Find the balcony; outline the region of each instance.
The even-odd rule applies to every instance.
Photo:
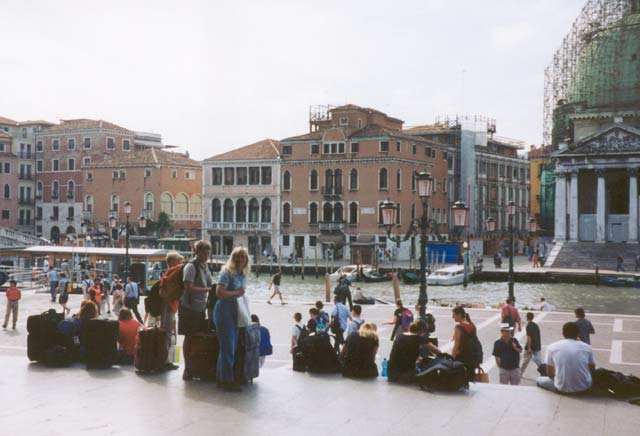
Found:
[[[68,194],[67,192],[67,199],[74,199],[75,197],[75,196],[73,192],[69,192]]]
[[[93,220],[93,212],[91,211],[83,211],[82,214],[82,219],[83,221],[92,222]]]
[[[18,199],[18,203],[22,205],[29,205],[33,203],[33,201],[31,197],[19,197]]]
[[[30,226],[32,225],[32,221],[31,220],[23,219],[22,220],[18,220],[18,225],[21,226]]]
[[[35,195],[35,199],[38,200],[42,199],[42,193],[36,193]]]
[[[20,181],[21,180],[33,180],[33,174],[29,173],[19,173],[18,177]]]
[[[341,197],[343,194],[343,187],[341,186],[323,186],[321,189],[322,195],[326,197]]]
[[[205,222],[205,230],[222,231],[256,232],[272,232],[272,223],[241,223],[219,222]]]
[[[66,219],[68,221],[72,221],[76,218],[73,216],[67,216]]]
[[[59,194],[55,192],[51,194],[51,199],[54,200],[58,200],[59,196]]]
[[[20,152],[18,155],[19,159],[31,159],[35,156],[30,152]]]
[[[55,215],[56,216],[52,216],[51,215],[50,220],[57,221],[59,218],[59,216]]]
[[[329,233],[342,232],[344,229],[344,225],[345,225],[344,221],[339,221],[341,222],[319,222],[319,227],[321,232],[325,233]]]
[[[201,221],[203,215],[199,214],[171,214],[169,218],[173,221]]]

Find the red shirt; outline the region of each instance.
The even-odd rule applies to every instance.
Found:
[[[137,320],[133,319],[129,320],[119,320],[119,339],[120,349],[125,351],[128,355],[135,355],[135,349],[137,334],[140,324]]]
[[[19,288],[15,287],[9,287],[6,291],[6,296],[9,301],[17,301],[21,299],[21,292]]]

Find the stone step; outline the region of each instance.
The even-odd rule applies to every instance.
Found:
[[[635,267],[635,259],[636,255],[640,254],[640,248],[637,244],[611,243],[573,242],[564,242],[552,264],[552,268],[567,268],[592,269],[596,264],[601,269],[610,269],[615,270],[617,263],[617,256],[621,256],[624,260],[624,268],[628,271],[632,271]]]

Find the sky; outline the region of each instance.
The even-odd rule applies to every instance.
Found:
[[[199,160],[267,138],[280,139],[308,132],[309,106],[350,103],[374,108],[405,121],[405,127],[432,123],[439,114],[480,114],[497,119],[497,134],[540,146],[542,142],[544,71],[586,0],[459,0],[337,1],[277,0],[85,1],[66,0],[50,1],[3,1],[0,40],[4,41],[0,63],[0,115],[16,120],[43,119],[57,123],[60,119],[85,118],[104,119],[133,130],[161,133],[165,144],[178,145]]]

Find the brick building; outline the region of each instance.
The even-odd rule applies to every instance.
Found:
[[[235,246],[241,245],[247,247],[251,253],[270,251],[273,247],[277,247],[280,233],[279,211],[280,199],[280,146],[278,140],[266,139],[213,157],[203,161],[203,217],[202,226],[212,244],[212,255],[228,255]]]
[[[10,134],[3,130],[0,130],[0,222],[0,226],[13,229],[17,228],[18,216],[16,212],[18,209],[18,197],[16,191],[18,184],[18,175],[16,170],[17,156],[13,153],[12,138]],[[4,119],[0,118],[0,122]]]
[[[288,256],[294,251],[296,256],[311,259],[325,257],[329,248],[335,258],[372,263],[376,247],[387,248],[401,259],[415,258],[419,249],[416,236],[399,246],[387,240],[381,218],[380,205],[387,198],[399,204],[398,225],[394,232],[403,233],[409,228],[410,221],[421,213],[421,204],[416,191],[414,172],[428,170],[435,179],[434,190],[429,206],[430,217],[440,223],[437,229],[433,225],[431,238],[445,238],[448,232],[447,157],[443,147],[419,137],[406,135],[402,129],[403,121],[389,116],[377,110],[353,105],[311,108],[310,116],[310,132],[281,140],[281,203],[280,207],[281,243],[281,256]]]

